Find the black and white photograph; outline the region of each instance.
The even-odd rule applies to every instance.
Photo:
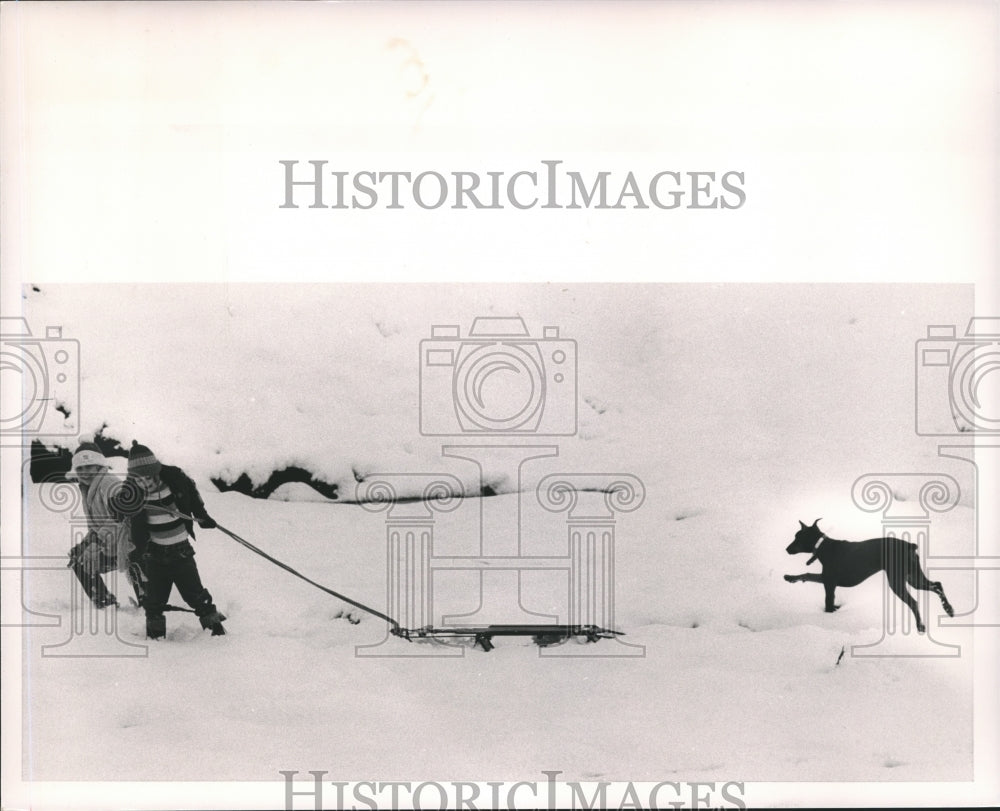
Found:
[[[996,774],[1000,529],[994,497],[1000,451],[1000,324],[996,264],[996,3],[3,3],[0,7],[3,82],[0,271],[4,808],[703,808],[992,806],[1000,799]]]

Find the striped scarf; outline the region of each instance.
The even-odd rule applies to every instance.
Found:
[[[146,500],[146,511],[150,540],[157,544],[165,546],[177,544],[190,539],[183,519],[164,511],[168,510],[174,513],[178,511],[174,495],[167,485],[160,481],[157,490],[149,493]]]

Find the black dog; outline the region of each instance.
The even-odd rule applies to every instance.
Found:
[[[954,616],[953,608],[947,600],[940,582],[930,581],[921,570],[916,544],[897,538],[877,538],[859,542],[851,542],[829,538],[819,529],[817,520],[810,527],[800,521],[801,528],[786,549],[787,554],[808,553],[812,555],[807,565],[818,559],[823,567],[821,574],[784,575],[787,582],[821,582],[825,588],[825,612],[835,612],[834,596],[836,587],[854,587],[882,569],[886,572],[890,588],[913,612],[919,633],[925,631],[916,602],[907,590],[907,584],[919,589],[934,591],[940,598],[944,609],[949,616]]]

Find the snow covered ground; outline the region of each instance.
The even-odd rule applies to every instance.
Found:
[[[211,638],[189,614],[168,614],[168,638],[136,658],[67,658],[41,654],[68,637],[70,575],[59,569],[26,575],[25,601],[32,610],[61,618],[62,627],[30,628],[25,642],[25,776],[38,780],[275,780],[280,769],[330,769],[345,780],[542,780],[542,770],[562,770],[564,780],[959,781],[972,779],[972,640],[958,628],[937,628],[938,604],[924,600],[930,637],[896,639],[897,651],[942,652],[944,643],[963,646],[961,657],[863,658],[851,648],[878,642],[883,632],[881,579],[839,592],[840,612],[825,615],[819,585],[785,583],[783,574],[806,571],[805,559],[784,553],[801,519],[848,540],[881,535],[881,515],[861,511],[850,498],[854,480],[868,473],[948,473],[963,487],[957,507],[932,517],[932,554],[971,553],[974,529],[971,467],[937,456],[936,443],[913,432],[913,346],[931,324],[964,324],[973,312],[970,287],[856,285],[469,286],[61,286],[26,291],[23,312],[36,330],[55,323],[82,346],[79,436],[99,430],[127,445],[135,438],[196,477],[210,513],[223,525],[319,582],[384,611],[386,605],[386,516],[350,503],[324,503],[302,485],[288,485],[267,501],[216,491],[209,479],[248,473],[256,483],[292,463],[337,486],[344,497],[378,474],[452,473],[473,493],[485,482],[500,496],[469,499],[436,523],[435,540],[447,554],[476,554],[474,539],[508,531],[522,501],[525,554],[566,554],[566,516],[539,513],[533,487],[547,473],[631,473],[646,487],[641,508],[618,515],[615,623],[644,657],[542,657],[528,639],[497,639],[495,651],[465,650],[463,658],[408,656],[418,644],[391,638],[377,650],[400,656],[356,656],[357,647],[382,642],[387,626],[296,579],[214,530],[199,531],[196,547],[201,575],[229,620],[227,637]],[[552,324],[577,345],[579,416],[577,436],[534,440],[559,446],[558,456],[526,463],[521,477],[503,454],[488,452],[482,471],[440,449],[476,439],[423,437],[419,431],[419,345],[435,324],[460,324],[464,337],[474,317],[521,315],[535,339]],[[25,482],[26,554],[61,556],[71,543],[68,518],[43,506],[43,487]],[[114,654],[144,642],[142,616],[125,608],[118,612],[118,633],[72,637],[76,650]],[[523,603],[533,610],[566,616],[566,579],[557,573],[527,575]],[[476,608],[475,580],[466,573],[447,573],[435,583],[435,618]],[[960,572],[938,574],[959,614],[973,606],[971,584]],[[494,574],[492,619],[505,622],[515,581]],[[611,640],[585,646],[572,641],[549,651],[614,653]]]

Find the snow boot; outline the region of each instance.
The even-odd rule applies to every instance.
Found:
[[[211,629],[213,636],[218,636],[225,635],[225,630],[222,624],[227,618],[217,610],[215,610],[199,618],[203,629]]]
[[[148,639],[161,639],[165,637],[166,631],[166,622],[165,617],[161,616],[151,617],[147,616],[146,621],[146,634]]]

